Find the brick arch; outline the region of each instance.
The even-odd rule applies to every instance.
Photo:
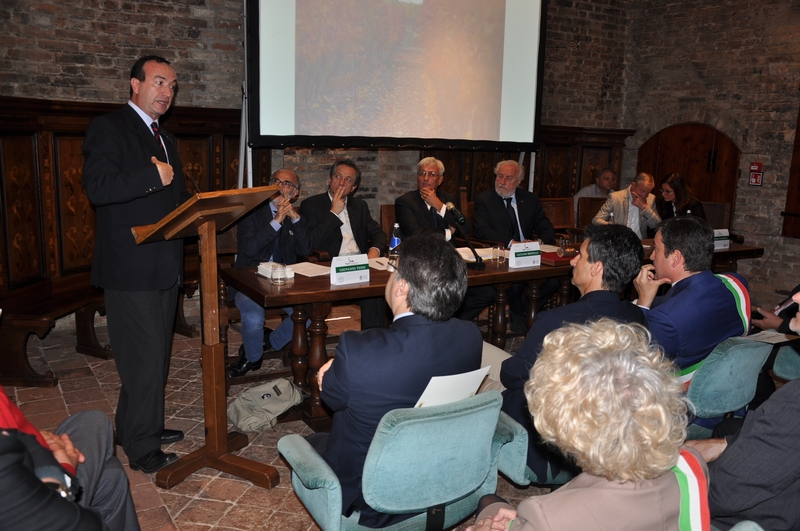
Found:
[[[683,123],[698,123],[712,127],[726,136],[742,151],[746,151],[748,147],[748,128],[735,118],[727,113],[718,113],[700,109],[684,110],[653,116],[642,125],[636,132],[626,140],[626,148],[637,150],[649,139],[662,130],[670,126]]]

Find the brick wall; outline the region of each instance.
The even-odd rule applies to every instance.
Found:
[[[185,0],[178,2],[91,0],[51,1],[17,0],[0,2],[0,95],[98,102],[123,102],[129,95],[129,70],[137,58],[149,54],[159,54],[172,62],[179,78],[180,91],[176,101],[181,106],[232,108],[241,107],[241,88],[244,77],[242,40],[242,0]]]

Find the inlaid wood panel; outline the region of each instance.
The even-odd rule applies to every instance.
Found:
[[[82,150],[83,137],[76,136],[56,135],[54,139],[55,159],[56,189],[58,196],[58,238],[61,275],[65,275],[90,270],[95,236],[95,213],[83,189],[82,178],[83,159]]]
[[[176,142],[185,178],[185,184],[188,191],[193,194],[198,192],[197,187],[203,192],[208,192],[211,188],[211,175],[212,161],[211,157],[212,143],[212,139],[210,135],[202,136],[184,136],[176,138]]]
[[[42,244],[41,205],[39,197],[39,185],[37,171],[36,138],[34,134],[15,136],[11,135],[0,137],[0,149],[2,150],[4,235],[6,258],[5,269],[7,286],[11,288],[30,283],[44,278],[44,250]]]

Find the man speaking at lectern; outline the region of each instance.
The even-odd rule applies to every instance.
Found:
[[[152,473],[177,460],[175,453],[164,453],[160,446],[184,439],[181,431],[164,429],[164,387],[167,379],[178,293],[183,267],[183,241],[179,239],[137,245],[131,231],[132,227],[156,223],[190,197],[185,186],[181,163],[175,145],[159,126],[159,119],[171,107],[177,86],[177,76],[167,60],[156,56],[144,56],[134,64],[130,76],[131,95],[129,103],[118,110],[93,120],[86,132],[83,148],[84,161],[83,182],[88,198],[96,210],[96,236],[91,276],[92,285],[104,288],[109,338],[122,384],[116,414],[116,435],[129,459],[131,469]]]

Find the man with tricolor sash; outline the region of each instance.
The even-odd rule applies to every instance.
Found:
[[[704,219],[689,216],[668,219],[658,225],[651,256],[652,264],[644,265],[634,281],[634,285],[639,295],[637,303],[644,311],[649,331],[668,357],[677,365],[681,381],[687,386],[703,361],[719,343],[730,337],[745,335],[749,329],[750,301],[746,280],[734,273],[715,275],[710,269],[713,257],[713,231]],[[672,285],[664,296],[656,296],[659,286],[668,283]]]

